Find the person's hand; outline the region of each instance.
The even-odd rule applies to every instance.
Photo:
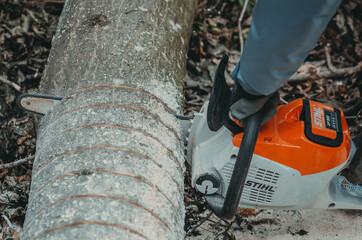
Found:
[[[262,109],[264,112],[264,116],[262,121],[262,125],[267,122],[275,116],[276,112],[276,108],[279,102],[279,94],[280,93],[276,92],[267,96],[257,96],[246,93],[236,81],[231,95],[231,102],[230,113],[231,117],[237,119],[243,125],[243,120]]]

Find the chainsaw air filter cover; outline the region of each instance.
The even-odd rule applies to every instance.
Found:
[[[351,146],[351,140],[345,118],[342,111],[333,107],[313,101],[298,99],[286,105],[279,106],[275,117],[270,121],[262,126],[254,153],[260,156],[296,170],[300,172],[302,176],[326,171],[341,165],[346,161],[349,155]],[[238,147],[241,144],[242,132],[234,137],[233,144]]]

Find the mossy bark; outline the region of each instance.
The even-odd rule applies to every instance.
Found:
[[[71,0],[66,1],[53,43],[48,63],[40,88],[42,93],[65,96],[61,103],[56,106],[42,119],[39,127],[37,147],[30,197],[22,239],[182,239],[184,222],[183,183],[184,160],[181,128],[173,114],[182,114],[182,80],[184,76],[187,48],[197,0],[138,0],[134,1],[116,0],[99,0],[85,1]]]

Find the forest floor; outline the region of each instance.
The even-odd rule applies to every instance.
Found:
[[[16,98],[22,92],[36,92],[45,67],[51,43],[63,5],[63,0],[0,0],[0,189],[0,239],[19,239],[25,216],[31,178],[32,160],[35,152],[38,120],[33,115],[22,112],[16,105]],[[313,99],[340,108],[344,111],[351,135],[354,136],[362,131],[362,100],[361,61],[362,47],[360,42],[362,25],[360,15],[362,6],[358,0],[348,0],[343,2],[314,49],[299,70],[279,91],[284,103],[300,98]],[[235,218],[231,221],[220,220],[213,215],[206,205],[203,197],[190,186],[190,177],[188,171],[185,178],[185,203],[187,212],[185,225],[186,239],[362,239],[362,212],[357,210],[257,211],[246,209],[239,209]],[[216,67],[223,54],[227,52],[230,57],[228,69],[229,74],[235,66],[240,56],[240,45],[238,21],[244,0],[200,0],[190,42],[185,83],[185,114],[189,114],[200,109],[203,103],[209,99]],[[252,7],[255,1],[250,1],[241,24],[244,40],[250,27]],[[11,166],[12,162],[25,158],[19,165]],[[229,80],[230,87],[234,83]]]

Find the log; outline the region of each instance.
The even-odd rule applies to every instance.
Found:
[[[31,190],[22,239],[183,239],[184,212],[183,191],[184,154],[180,126],[173,114],[182,114],[183,89],[188,41],[191,33],[193,17],[197,4],[197,0],[139,0],[135,1],[113,0],[96,0],[88,1],[68,0],[65,4],[52,45],[47,67],[40,85],[40,93],[64,96],[64,100],[43,117],[39,125],[37,147],[33,168]]]

